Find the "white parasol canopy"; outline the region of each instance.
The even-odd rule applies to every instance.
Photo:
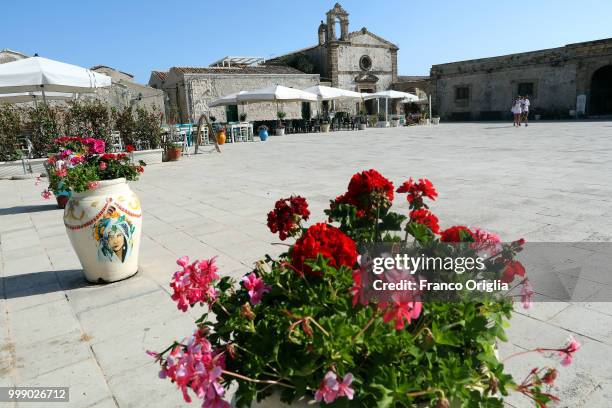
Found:
[[[376,99],[385,99],[385,121],[387,121],[388,109],[388,99],[402,99],[405,101],[418,101],[419,97],[415,95],[410,93],[397,91],[393,90],[389,90],[385,91],[382,91],[365,95],[363,100]],[[378,101],[377,103],[377,109],[379,112]]]
[[[386,99],[407,99],[411,101],[418,101],[419,97],[415,95],[410,93],[397,91],[393,90],[389,90],[383,91],[368,94],[364,95],[364,99],[373,99],[377,98]]]
[[[297,89],[287,87],[279,85],[268,87],[252,91],[247,91],[236,96],[236,100],[239,102],[312,102],[317,102],[319,98],[315,94]]]
[[[240,103],[237,99],[237,96],[245,93],[248,91],[240,91],[240,92],[229,94],[214,100],[209,103],[209,107],[225,106],[230,105],[236,105]]]
[[[74,65],[39,57],[31,57],[0,65],[0,94],[43,91],[46,97],[46,92],[76,92],[81,93],[94,92],[96,88],[111,86],[111,77]]]
[[[317,85],[304,89],[304,91],[317,95],[320,101],[331,100],[353,100],[362,99],[362,94],[353,91],[337,88],[320,85]]]
[[[0,94],[0,103],[15,103],[32,102],[36,102],[38,98],[42,98],[42,92],[28,92],[24,93],[18,93]],[[48,100],[66,100],[74,98],[75,94],[71,93],[51,92],[45,92],[45,98]]]

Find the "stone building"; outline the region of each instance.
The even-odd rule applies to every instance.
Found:
[[[84,94],[83,96],[101,99],[113,107],[121,108],[125,106],[140,107],[165,113],[165,96],[163,91],[149,86],[140,84],[134,81],[133,75],[104,65],[98,65],[91,68],[91,70],[111,77],[111,87],[98,89],[95,94]]]
[[[229,66],[187,67],[171,67],[168,72],[153,71],[149,83],[150,87],[158,87],[166,93],[168,110],[173,112],[176,117],[181,123],[196,122],[201,114],[208,112],[218,120],[222,122],[238,121],[240,114],[246,113],[249,121],[276,119],[276,114],[279,109],[287,113],[287,119],[298,119],[308,115],[314,107],[309,103],[287,103],[283,104],[269,103],[261,103],[246,105],[209,108],[208,104],[213,100],[226,95],[244,90],[253,90],[269,86],[280,85],[302,89],[319,84],[319,74],[308,74],[287,66],[265,64],[255,65],[234,64]]]
[[[11,62],[29,57],[29,56],[20,52],[11,50],[6,48],[1,50],[0,51],[0,64]]]
[[[281,63],[305,71],[319,74],[322,81],[331,86],[359,92],[375,92],[391,89],[393,83],[398,82],[397,65],[397,53],[399,48],[391,42],[369,31],[364,27],[357,31],[349,32],[349,15],[337,2],[334,7],[326,13],[326,20],[321,22],[318,28],[318,45],[294,51],[271,59],[268,63]],[[336,110],[342,110],[355,113],[358,107],[355,103],[336,103]],[[367,102],[367,108],[371,111],[376,102]]]
[[[496,57],[433,65],[430,74],[431,81],[430,85],[435,109],[442,119],[453,120],[492,120],[509,118],[512,99],[518,95],[529,95],[532,113],[541,114],[543,118],[555,118],[612,115],[612,38],[572,44],[562,47]]]
[[[207,67],[173,67],[166,72],[153,70],[148,85],[166,91],[167,110],[175,111],[181,122],[197,120],[200,114],[209,111],[208,104],[216,98],[243,90],[251,90],[277,84],[302,89],[319,84],[361,92],[374,92],[391,89],[393,85],[404,86],[397,74],[397,46],[364,28],[349,33],[349,14],[337,3],[326,15],[326,20],[319,25],[317,33],[318,43],[310,47],[290,52],[266,61],[252,64],[244,63],[248,58],[226,58]],[[277,108],[276,104],[262,104],[211,108],[210,113],[222,122],[237,120],[239,113],[246,112],[248,120],[266,120],[275,119],[278,108],[287,111],[287,119],[298,119],[316,114],[315,104],[299,104],[293,103]],[[335,102],[335,110],[356,113],[360,106],[352,102]],[[375,113],[376,101],[369,101],[364,104],[370,113]],[[397,108],[389,104],[391,113]]]

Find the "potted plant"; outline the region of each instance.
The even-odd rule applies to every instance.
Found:
[[[389,298],[368,295],[377,258],[371,258],[368,251],[384,245],[381,251],[402,247],[414,255],[421,253],[456,260],[483,255],[486,275],[509,284],[517,279],[525,291],[521,298],[524,304],[531,302],[524,268],[514,257],[524,247],[523,239],[503,245],[497,236],[483,230],[458,225],[442,230],[426,202],[437,198],[437,191],[428,179],[407,180],[396,190],[392,182],[373,169],[353,175],[345,193],[332,200],[324,221],[304,228],[302,223],[310,219],[309,203],[301,196],[279,199],[267,218],[267,226],[283,240],[295,240],[277,260],[268,256],[237,281],[218,269],[215,258],[190,262],[186,255],[176,261],[180,267],[171,279],[172,298],[183,313],[195,305],[207,305],[192,334],[183,341],[177,341],[161,352],[148,352],[161,366],[160,376],[175,382],[188,402],[190,391],[204,400],[202,407],[230,407],[223,397],[226,389],[237,383],[234,404],[239,407],[280,406],[280,402],[305,407],[307,402],[346,407],[410,407],[501,406],[509,390],[525,394],[542,407],[555,398],[543,386],[555,382],[556,368],[532,369],[523,382],[515,382],[496,356],[495,339],[505,339],[506,320],[511,316],[513,301],[509,296],[495,297],[484,291],[476,301],[458,290],[456,301],[427,300],[425,292],[390,289]],[[435,266],[422,268],[417,277],[425,277],[426,282],[439,282],[443,277],[455,282],[476,272],[445,273]],[[562,365],[570,362],[579,345],[574,339],[563,347],[531,350],[555,353],[563,358]],[[410,209],[408,216],[391,211],[394,193],[406,194]],[[398,270],[391,267],[383,276],[393,276]],[[394,258],[387,256],[379,266]],[[403,276],[413,276],[409,269]]]
[[[85,278],[91,282],[112,282],[130,277],[137,272],[142,220],[142,211],[138,197],[130,188],[126,181],[136,180],[144,170],[145,163],[131,164],[129,156],[125,153],[113,154],[104,154],[105,144],[103,140],[91,138],[65,137],[56,140],[60,152],[47,160],[52,181],[56,176],[61,177],[64,188],[72,193],[64,211],[64,222],[68,236],[84,270]]]
[[[400,122],[400,118],[398,116],[394,115],[391,120],[391,126],[394,127],[399,127]]]
[[[175,142],[168,138],[167,138],[162,141],[162,146],[164,153],[164,161],[178,161],[182,154],[182,149],[183,147],[181,142]]]
[[[432,112],[432,116],[431,120],[432,124],[437,125],[440,123],[440,118],[438,114],[437,109],[433,109]]]
[[[420,120],[422,125],[423,124],[429,125],[430,123],[429,114],[426,112],[422,112],[421,120]]]
[[[330,125],[329,120],[325,119],[321,122],[321,132],[326,133],[330,131]]]
[[[216,134],[217,142],[220,145],[226,144],[225,143],[227,139],[226,130],[225,126],[218,125],[217,128]]]
[[[285,131],[285,128],[282,121],[286,116],[286,112],[282,111],[278,111],[277,114],[278,122],[276,130],[276,136],[283,136]]]
[[[362,108],[360,112],[359,119],[359,130],[365,130],[367,127],[367,112],[366,110]]]
[[[240,122],[246,122],[247,120],[247,114],[248,113],[244,112],[240,114],[239,119],[240,117]]]
[[[265,125],[260,125],[258,128],[258,134],[260,138],[261,141],[266,141],[269,135],[268,132],[268,127]]]

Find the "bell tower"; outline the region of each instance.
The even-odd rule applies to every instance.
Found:
[[[349,24],[348,15],[349,15],[342,7],[339,3],[336,3],[334,7],[326,13],[327,19],[327,42],[338,41],[348,41],[348,28]],[[337,30],[337,25],[339,22],[340,31],[338,34]]]

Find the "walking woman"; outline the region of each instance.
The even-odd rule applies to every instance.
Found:
[[[513,112],[514,121],[513,126],[519,126],[520,128],[522,110],[521,105],[521,98],[519,95],[513,102],[513,103],[511,110],[512,114]]]

